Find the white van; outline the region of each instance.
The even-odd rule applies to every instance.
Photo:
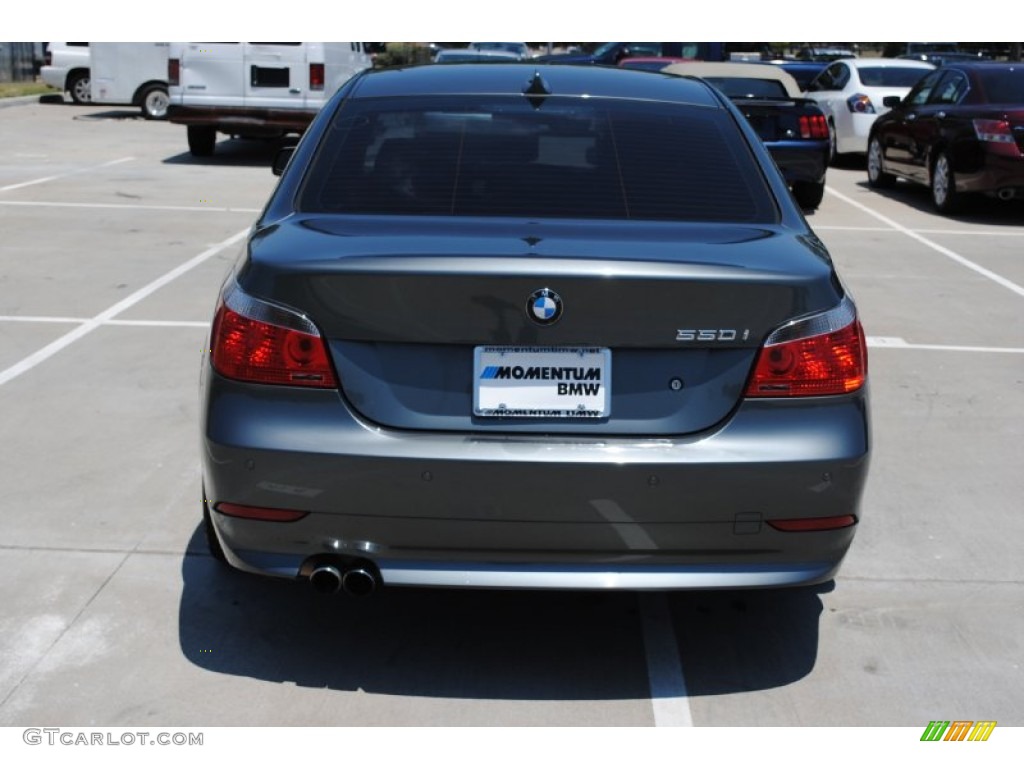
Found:
[[[169,43],[163,42],[115,43],[94,41],[91,45],[91,97],[93,104],[138,105],[147,119],[161,119],[166,117],[168,102],[168,90],[167,77]]]
[[[168,118],[171,122],[186,125],[190,152],[196,156],[210,155],[214,150],[217,132],[246,137],[273,137],[291,133],[302,133],[325,102],[346,80],[372,64],[361,42],[307,43],[211,43],[185,42],[170,44],[168,66],[169,98]]]

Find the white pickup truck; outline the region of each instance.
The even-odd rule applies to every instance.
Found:
[[[214,153],[217,132],[245,137],[273,137],[291,133],[302,133],[329,97],[350,77],[372,64],[361,42],[309,43],[222,43],[181,42],[170,44],[168,66],[169,99],[168,120],[186,126],[190,152],[199,157]]]
[[[40,72],[42,80],[50,86],[69,93],[74,103],[85,104],[91,102],[90,79],[90,70],[91,62],[89,42],[49,42],[45,54],[45,63]]]

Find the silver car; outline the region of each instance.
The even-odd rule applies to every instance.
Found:
[[[824,582],[835,574],[856,533],[870,450],[865,342],[855,305],[756,134],[729,100],[698,79],[597,67],[452,64],[364,72],[348,82],[322,110],[294,152],[220,297],[202,378],[204,513],[213,556],[249,572],[310,581],[317,590],[366,594],[381,585],[511,588],[668,589],[788,586]]]

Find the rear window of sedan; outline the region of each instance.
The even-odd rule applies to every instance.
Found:
[[[912,87],[932,70],[924,68],[890,67],[874,67],[868,66],[858,68],[858,74],[862,85],[869,87]]]
[[[775,222],[778,213],[761,169],[730,113],[722,108],[580,97],[516,97],[421,97],[356,99],[342,104],[312,161],[297,204],[301,211],[382,214],[632,219],[678,221]]]
[[[994,104],[1019,104],[1024,103],[1024,66],[1000,70],[982,70],[978,74],[984,96],[986,102]]]
[[[702,78],[716,87],[729,97],[735,99],[742,99],[749,98],[788,99],[789,95],[783,83],[777,80],[757,78],[744,78],[706,76]]]

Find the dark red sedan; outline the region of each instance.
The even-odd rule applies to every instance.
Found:
[[[936,209],[943,214],[955,213],[969,193],[984,193],[1004,200],[1024,197],[1024,65],[1018,62],[957,62],[938,69],[924,76],[904,99],[875,121],[869,138],[867,163],[869,184],[876,188],[890,187],[900,178],[928,186]]]

